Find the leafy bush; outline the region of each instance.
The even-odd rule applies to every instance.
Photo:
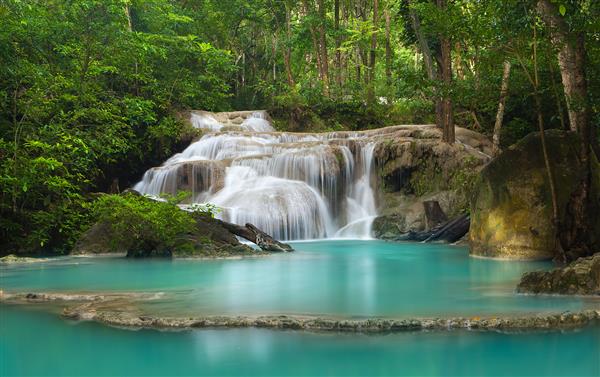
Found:
[[[152,200],[143,196],[132,194],[122,195],[103,195],[94,203],[94,214],[98,221],[110,223],[113,231],[113,237],[112,241],[115,249],[119,248],[128,250],[128,255],[137,256],[145,256],[156,253],[161,254],[171,254],[175,248],[188,249],[193,247],[190,235],[195,229],[195,221],[192,214],[182,210],[174,204],[179,198],[172,198],[164,202]]]

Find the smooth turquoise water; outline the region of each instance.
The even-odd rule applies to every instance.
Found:
[[[516,295],[514,290],[520,276],[525,271],[551,267],[550,263],[530,262],[507,262],[470,258],[466,248],[443,245],[411,243],[390,243],[375,241],[325,241],[295,243],[296,253],[232,260],[130,260],[123,258],[66,258],[51,262],[0,268],[0,289],[7,291],[153,291],[166,293],[163,299],[152,302],[146,306],[147,310],[171,315],[184,314],[323,314],[339,316],[383,316],[387,317],[477,315],[573,310],[600,306],[600,300],[586,300],[579,298]]]
[[[373,241],[327,241],[295,244],[296,253],[238,260],[129,260],[122,258],[60,258],[50,262],[0,267],[0,289],[7,291],[152,291],[165,293],[161,298],[146,305],[148,311],[177,315],[185,314],[300,313],[348,316],[449,316],[572,310],[600,306],[599,300],[577,298],[516,295],[514,288],[522,271],[551,267],[545,262],[506,262],[469,258],[466,248],[423,244],[396,244]],[[0,376],[23,375],[243,375],[255,376],[284,375],[531,375],[600,376],[600,327],[590,327],[579,331],[513,334],[463,331],[377,335],[296,332],[259,329],[197,330],[180,332],[134,331],[111,328],[94,323],[65,321],[42,305],[23,306],[0,304]]]
[[[348,375],[369,376],[383,375],[502,376],[600,376],[600,326],[577,332],[530,333],[509,335],[496,333],[456,332],[410,333],[371,336],[352,334],[322,334],[254,329],[214,330],[198,330],[182,332],[163,332],[152,330],[133,331],[110,328],[93,323],[79,323],[67,322],[51,314],[14,307],[0,306],[0,375],[54,375],[58,376],[77,375],[238,375],[249,376]]]

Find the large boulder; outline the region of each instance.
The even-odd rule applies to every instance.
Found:
[[[557,268],[550,271],[542,271],[528,272],[523,275],[517,289],[521,293],[567,294],[588,295],[600,295],[600,253],[597,253],[590,257],[581,258],[562,268]]]
[[[557,239],[555,227],[552,223],[552,208],[550,190],[542,151],[541,140],[538,133],[534,133],[512,146],[488,164],[480,173],[471,203],[471,222],[470,237],[471,251],[473,255],[514,259],[553,259]],[[578,166],[578,137],[574,134],[557,130],[548,130],[546,134],[548,152],[555,178],[559,215],[561,223],[566,216],[568,202],[578,183],[581,170]],[[594,156],[592,163],[593,176],[592,191],[593,196],[591,213],[600,213],[600,166]],[[597,216],[593,224],[590,224],[590,237],[595,238],[592,243],[600,244],[600,216]]]
[[[82,235],[72,250],[72,254],[79,255],[109,254],[113,253],[136,257],[141,256],[166,256],[185,257],[189,256],[200,257],[221,257],[254,254],[256,252],[250,247],[240,243],[234,234],[224,227],[220,221],[209,216],[195,216],[196,226],[193,232],[182,236],[180,247],[176,245],[171,248],[141,252],[137,250],[129,250],[121,244],[113,242],[116,237],[112,225],[106,222],[98,222]]]

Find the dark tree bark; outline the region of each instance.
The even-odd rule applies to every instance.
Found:
[[[441,59],[441,66],[442,80],[446,91],[450,88],[452,77],[451,43],[450,38],[446,35],[440,35]],[[443,116],[442,120],[443,124],[443,141],[451,144],[455,142],[455,132],[453,120],[452,102],[448,94],[449,93],[443,93],[443,101],[442,112]],[[437,0],[437,6],[443,12],[446,8],[446,0]]]
[[[447,93],[445,94],[443,100],[443,141],[451,144],[455,142],[455,132],[453,118],[452,102]],[[451,46],[449,38],[445,37],[441,39],[442,59],[442,76],[446,91],[450,87],[452,79],[451,58]]]

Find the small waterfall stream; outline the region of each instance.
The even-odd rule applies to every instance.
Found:
[[[192,192],[190,203],[212,203],[222,209],[218,217],[237,224],[252,223],[275,238],[283,240],[296,240],[326,238],[370,238],[372,221],[377,214],[372,179],[373,155],[376,143],[357,132],[339,132],[316,134],[275,132],[264,113],[254,112],[242,120],[237,117],[237,124],[227,124],[209,113],[191,114],[191,121],[194,126],[208,132],[181,152],[174,155],[160,166],[148,170],[134,188],[145,195],[158,196],[165,193],[174,194],[182,190]]]

